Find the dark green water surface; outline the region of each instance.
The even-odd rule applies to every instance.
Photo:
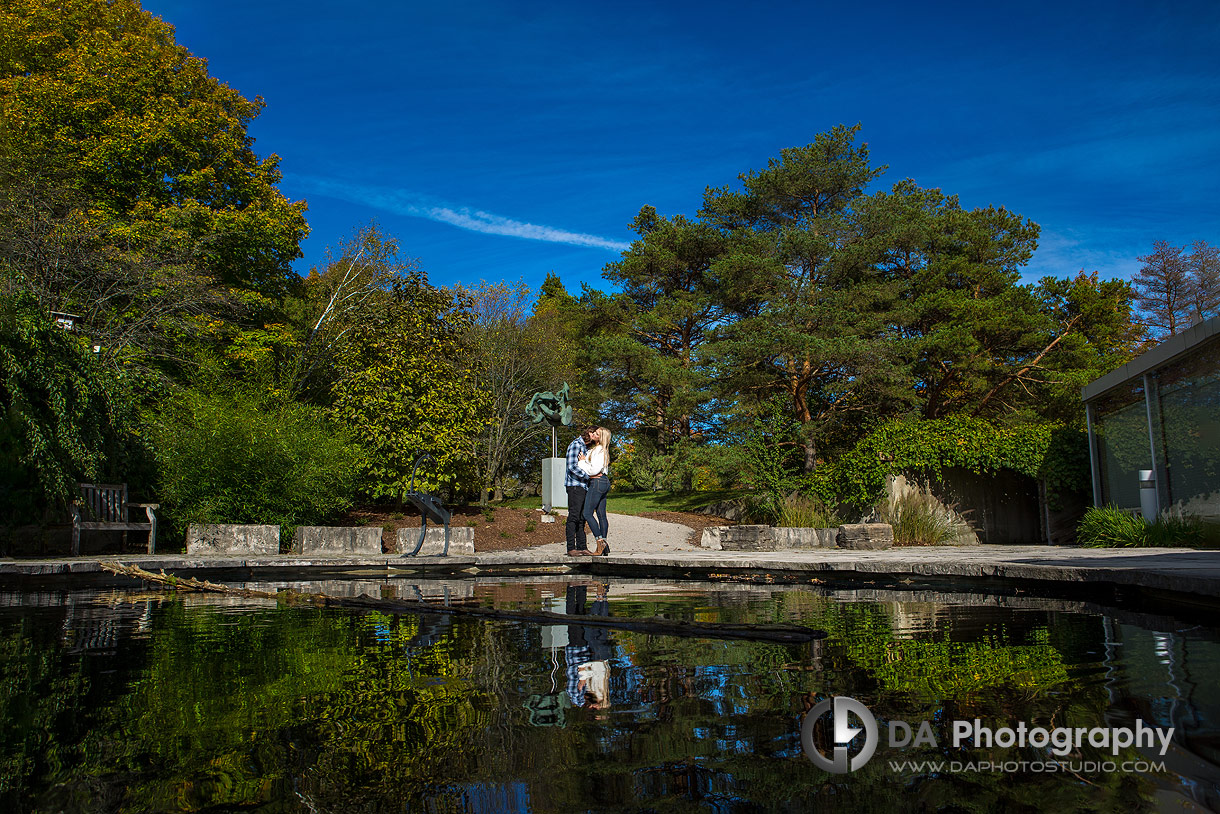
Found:
[[[1063,601],[924,591],[833,591],[812,587],[537,579],[530,581],[410,583],[401,580],[294,585],[334,593],[360,593],[573,612],[740,622],[794,622],[827,630],[830,638],[813,646],[689,639],[558,625],[280,607],[259,601],[121,590],[0,591],[0,812],[200,811],[337,812],[1202,811],[1220,806],[1220,639],[1215,628]],[[880,721],[928,722],[938,742],[900,749],[882,742],[868,765],[846,775],[822,772],[803,753],[799,732],[804,711],[832,696],[849,696],[864,703]],[[1087,745],[1061,759],[1045,748],[951,746],[951,721],[977,719],[990,726],[1135,727],[1135,721],[1176,730],[1169,750],[1126,747],[1118,755]],[[1076,764],[1073,771],[1045,769],[1056,759]],[[977,764],[1018,763],[997,771]]]

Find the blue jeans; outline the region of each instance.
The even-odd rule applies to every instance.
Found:
[[[609,476],[603,475],[602,476],[590,479],[583,510],[583,515],[595,539],[603,539],[607,536],[608,530],[606,510],[606,498],[610,488]]]

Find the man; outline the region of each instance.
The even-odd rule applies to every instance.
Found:
[[[566,464],[565,485],[568,501],[568,513],[565,529],[567,552],[569,556],[592,555],[588,549],[583,514],[588,485],[588,478],[579,467],[580,458],[588,451],[588,445],[597,434],[597,427],[585,427],[566,449]]]

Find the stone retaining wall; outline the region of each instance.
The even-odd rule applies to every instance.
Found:
[[[451,526],[448,555],[474,555],[474,527],[455,527]],[[417,556],[440,556],[444,548],[444,528],[431,525],[426,530],[424,542]],[[397,550],[400,555],[408,553],[413,550],[419,538],[419,528],[399,528],[397,532]]]
[[[882,523],[846,524],[839,527],[836,543],[838,548],[856,550],[873,550],[888,549],[892,547],[894,542],[893,528],[888,524]]]
[[[838,528],[798,528],[774,527],[770,530],[774,539],[776,550],[835,548]]]
[[[191,524],[187,532],[186,547],[188,556],[221,556],[244,555],[258,556],[279,554],[280,527],[276,525],[196,524]]]
[[[738,551],[769,551],[828,548],[863,549],[878,549],[891,547],[893,543],[892,528],[887,524],[851,524],[833,528],[791,528],[756,525],[725,526],[704,529],[700,543],[701,547],[713,550]]]
[[[291,553],[299,555],[366,556],[380,556],[382,552],[382,529],[378,527],[330,527],[302,526],[297,528],[294,536]]]

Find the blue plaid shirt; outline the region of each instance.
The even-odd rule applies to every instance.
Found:
[[[586,645],[567,645],[565,649],[566,683],[566,689],[569,699],[573,706],[580,707],[584,705],[585,696],[580,687],[579,667],[584,664],[593,660],[591,650]]]
[[[565,487],[571,487],[575,486],[587,489],[589,479],[578,467],[580,456],[586,453],[588,448],[582,436],[578,436],[566,449],[566,464]]]

